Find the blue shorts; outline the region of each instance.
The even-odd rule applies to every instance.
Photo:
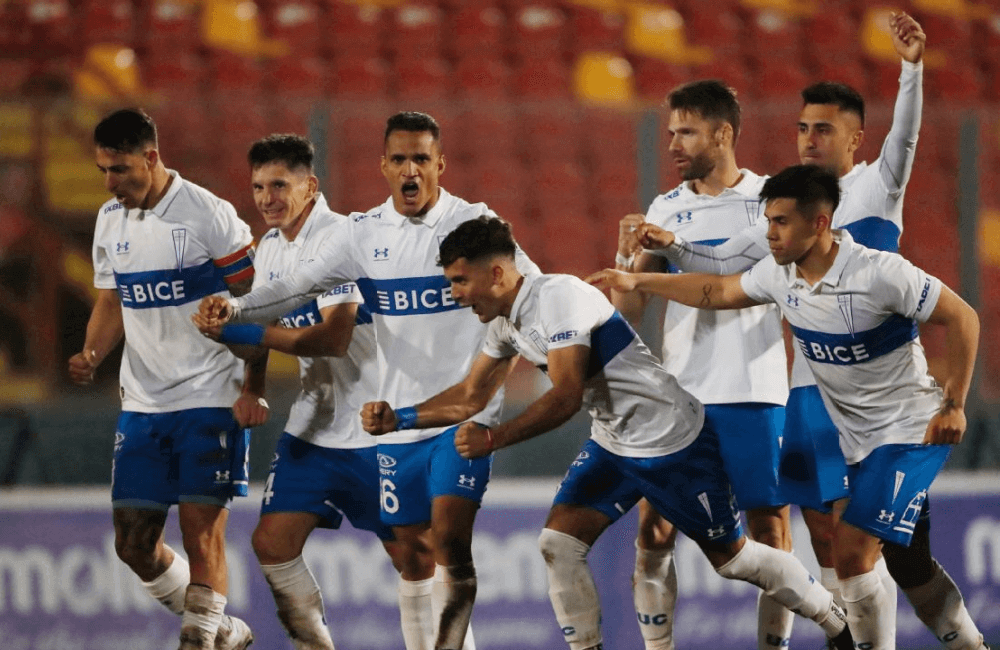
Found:
[[[381,491],[381,518],[384,523],[391,526],[403,526],[429,521],[431,517],[431,504],[435,497],[446,495],[458,496],[480,504],[490,478],[493,455],[472,460],[463,459],[454,448],[455,425],[435,437],[414,443],[398,444],[379,444],[377,448]]]
[[[394,540],[391,529],[381,522],[379,506],[379,476],[376,448],[337,449],[318,446],[284,432],[276,445],[275,454],[264,489],[261,511],[262,515],[280,512],[306,512],[320,516],[319,528],[339,529],[345,515],[354,528],[373,532],[382,540]]]
[[[844,521],[885,541],[908,547],[918,525],[929,525],[929,511],[925,510],[928,489],[950,454],[951,445],[891,444],[877,448],[859,463],[848,467],[851,498],[842,516]]]
[[[783,505],[787,503],[779,486],[778,467],[781,449],[781,440],[785,419],[785,407],[761,403],[705,404],[705,419],[718,434],[723,464],[740,508],[744,510]]]
[[[186,502],[225,506],[234,496],[248,496],[249,431],[238,426],[229,408],[197,408],[165,413],[144,413],[123,411],[118,419],[112,469],[112,500],[114,508],[129,508],[167,510],[171,504]]]
[[[738,508],[720,456],[718,437],[708,425],[689,446],[673,454],[650,458],[635,458],[619,456],[604,449],[592,440],[587,442],[571,465],[559,487],[553,503],[587,507],[597,510],[615,521],[627,512],[644,496],[656,510],[688,537],[700,544],[728,543],[742,537],[742,529]]]
[[[791,389],[786,409],[786,416],[779,472],[781,487],[787,502],[822,512],[830,512],[831,502],[848,497],[847,465],[840,447],[838,430],[828,414],[817,386],[813,385]]]

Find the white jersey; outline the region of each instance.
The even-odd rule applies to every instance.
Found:
[[[275,318],[322,291],[347,281],[356,281],[373,318],[376,331],[379,374],[378,399],[387,401],[395,408],[415,405],[464,379],[482,343],[487,328],[469,308],[463,308],[452,298],[450,285],[438,264],[439,244],[457,225],[483,215],[496,216],[484,203],[471,204],[441,189],[438,201],[422,218],[407,218],[394,210],[392,199],[366,213],[353,213],[329,235],[319,256],[298,267],[293,274],[267,284],[233,302],[237,319],[261,321]],[[393,444],[413,442],[439,435],[445,428],[393,432],[379,437],[380,442]],[[503,398],[502,390],[474,420],[490,427],[498,421]],[[518,249],[518,268],[522,273],[537,271],[537,267]]]
[[[840,246],[835,261],[822,280],[811,286],[798,276],[795,263],[779,266],[772,257],[765,258],[741,277],[742,288],[755,301],[776,303],[790,324],[797,344],[812,369],[828,412],[840,432],[841,447],[848,463],[858,463],[878,445],[922,442],[928,422],[942,404],[943,392],[929,375],[924,352],[917,337],[917,321],[925,322],[934,310],[941,292],[941,282],[913,265],[899,255],[870,249],[855,243],[846,231],[833,231]]]
[[[322,322],[321,310],[333,305],[349,303],[358,304],[355,327],[345,357],[299,357],[301,390],[291,408],[284,431],[318,446],[333,448],[359,448],[375,446],[377,440],[361,427],[360,411],[364,403],[376,398],[378,373],[375,348],[375,334],[370,312],[365,308],[360,292],[354,282],[337,286],[279,319],[284,327],[307,327]],[[324,197],[318,195],[314,206],[294,240],[288,241],[276,227],[266,233],[259,244],[255,261],[255,287],[290,274],[297,265],[317,256],[325,244],[325,238],[336,223],[347,218],[330,210]]]
[[[670,301],[667,305],[663,324],[662,363],[668,372],[675,376],[682,386],[705,404],[754,402],[784,405],[788,396],[787,363],[778,309],[771,305],[762,305],[734,311],[719,311],[698,309]],[[716,196],[695,193],[687,182],[655,199],[647,212],[646,220],[666,230],[673,231],[688,240],[708,246],[717,246],[761,220],[763,210],[759,195],[765,179],[743,168],[741,181]],[[662,256],[663,251],[648,251]]]
[[[103,205],[98,215],[93,246],[94,284],[98,289],[116,289],[121,303],[125,334],[125,346],[120,373],[122,410],[152,413],[207,407],[231,407],[241,391],[244,364],[223,345],[201,336],[190,320],[202,297],[215,294],[229,295],[225,282],[249,278],[253,275],[251,231],[237,216],[233,206],[168,169],[171,181],[164,197],[153,208],[127,210],[114,198]]]
[[[697,399],[679,386],[676,379],[663,368],[625,320],[599,290],[570,275],[530,275],[525,276],[508,318],[501,316],[491,321],[483,352],[494,358],[507,358],[519,354],[542,370],[547,370],[547,355],[550,350],[578,345],[590,347],[590,358],[583,398],[584,404],[592,418],[592,439],[603,448],[619,456],[646,458],[675,453],[690,444],[700,433],[704,418],[704,409]]]
[[[833,217],[832,227],[850,232],[854,240],[869,248],[897,252],[903,225],[902,211],[905,189],[911,173],[922,114],[922,63],[913,64],[903,60],[899,91],[895,106],[892,127],[884,142],[879,156],[871,166],[866,162],[858,163],[840,179],[841,198]],[[766,237],[767,223],[763,217],[756,225],[732,237],[726,244],[713,248],[701,245],[687,237],[678,238],[675,244],[660,252],[677,265],[688,271],[727,274],[741,272],[771,254]],[[800,351],[795,349],[791,383],[793,388],[816,384]]]

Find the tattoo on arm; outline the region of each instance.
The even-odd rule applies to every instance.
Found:
[[[702,287],[703,296],[699,304],[699,308],[706,308],[710,306],[712,302],[711,299],[712,286],[709,282]]]

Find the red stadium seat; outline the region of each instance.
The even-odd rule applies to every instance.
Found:
[[[591,170],[598,171],[606,168],[617,170],[625,168],[634,170],[636,163],[636,145],[638,136],[634,116],[630,113],[596,109],[586,110],[581,119],[582,130],[588,135],[583,140],[583,155],[588,162]]]
[[[326,87],[326,76],[327,68],[318,57],[295,54],[271,61],[267,66],[268,87],[278,91],[277,97],[281,99],[288,97],[309,97],[318,98],[323,95]]]
[[[659,59],[651,57],[635,57],[634,64],[637,91],[641,97],[654,101],[663,100],[673,88],[692,79],[691,72],[687,66],[675,64]]]
[[[77,34],[76,25],[76,18],[70,3],[65,0],[42,0],[35,2],[29,2],[27,9],[28,25],[31,36],[31,47],[34,52],[45,52],[47,56],[54,54],[63,54],[73,51],[76,43]]]
[[[133,9],[133,4],[128,0],[115,0],[111,1],[97,0],[87,0],[78,7],[79,17],[81,28],[80,38],[86,44],[111,42],[132,45],[134,36],[136,20]]]
[[[791,100],[797,98],[802,90],[811,80],[799,64],[794,59],[768,58],[759,61],[757,82],[755,86],[757,98],[765,99]]]
[[[317,105],[311,98],[299,98],[289,97],[268,103],[267,118],[268,128],[275,133],[294,133],[302,135],[309,135],[310,120]]]
[[[269,38],[285,42],[293,48],[294,55],[316,56],[322,48],[326,35],[321,28],[321,8],[317,0],[269,0],[261,5],[264,32]]]
[[[391,29],[386,43],[397,55],[397,62],[410,57],[429,57],[441,54],[442,48],[443,14],[436,5],[428,3],[406,3],[394,9],[390,23]]]
[[[569,40],[570,48],[575,52],[581,52],[591,50],[616,51],[622,51],[624,44],[625,17],[621,12],[607,8],[574,5],[568,8],[570,20],[569,32],[570,36]]]
[[[388,12],[375,5],[336,2],[328,4],[324,26],[329,44],[338,56],[348,51],[356,56],[378,56],[382,51],[385,37]]]
[[[521,127],[522,135],[518,138],[522,147],[522,158],[532,163],[549,161],[555,159],[570,159],[581,158],[581,144],[585,130],[581,125],[579,117],[570,106],[565,105],[554,107],[522,105],[518,123]]]
[[[833,81],[843,83],[855,89],[865,97],[869,96],[869,79],[863,62],[859,56],[852,56],[848,54],[841,54],[836,58],[816,57],[813,78],[818,81]]]
[[[141,13],[139,39],[140,43],[148,50],[172,52],[190,50],[196,47],[199,41],[198,5],[180,0],[149,0],[138,4]]]
[[[925,73],[927,94],[932,98],[955,104],[968,104],[977,102],[983,92],[982,83],[977,69],[971,65],[969,60],[942,68],[930,68]]]
[[[332,195],[337,197],[335,209],[345,213],[366,211],[385,202],[390,193],[385,180],[379,172],[379,160],[377,156],[362,156],[343,160],[341,165],[333,165],[329,182],[326,185]]]
[[[1000,102],[1000,59],[993,59],[986,64],[983,70],[983,79],[984,83],[983,92],[983,99],[990,102]]]
[[[212,141],[220,151],[219,155],[234,156],[245,164],[246,153],[253,142],[270,134],[272,128],[268,121],[268,115],[263,99],[258,96],[249,96],[243,93],[220,93],[212,98],[213,110],[210,114],[211,132]]]
[[[338,113],[333,116],[330,131],[330,152],[336,152],[336,158],[359,158],[372,161],[373,170],[377,170],[378,159],[381,155],[386,120],[390,113],[386,107],[379,105],[377,109],[359,107],[348,112]]]
[[[19,94],[23,91],[25,83],[31,78],[35,67],[33,61],[27,58],[20,58],[0,59],[0,95],[13,94]]]
[[[803,21],[802,35],[806,48],[812,52],[814,60],[836,59],[844,57],[856,58],[861,52],[858,36],[860,26],[854,16],[849,11],[819,11]]]
[[[870,98],[865,98],[875,101],[881,100],[890,102],[894,102],[899,90],[899,78],[901,70],[900,63],[877,60],[869,58],[867,62],[870,82],[869,86]]]
[[[18,55],[30,52],[32,37],[32,30],[29,21],[27,4],[12,2],[0,3],[0,47],[5,54],[12,55]]]
[[[607,166],[596,171],[590,175],[588,183],[592,204],[594,208],[593,212],[599,220],[603,221],[607,219],[619,219],[629,212],[641,209],[638,197],[638,175],[635,163],[631,165],[615,167]]]
[[[458,59],[454,72],[454,92],[459,97],[482,100],[505,100],[509,97],[511,72],[504,60],[498,56],[493,56],[488,53],[484,56],[471,55]]]
[[[450,49],[457,60],[469,56],[482,56],[499,57],[503,55],[504,41],[507,18],[498,6],[491,4],[460,5],[451,15],[450,27],[451,37]]]
[[[522,59],[517,65],[514,71],[513,91],[518,98],[526,100],[546,100],[567,99],[572,96],[570,75],[567,68],[560,59],[554,58]]]
[[[928,36],[928,41],[933,49],[946,52],[949,60],[953,65],[960,61],[966,61],[971,58],[973,38],[971,22],[963,17],[935,12],[917,11],[915,16]]]
[[[337,98],[354,100],[363,99],[383,99],[388,95],[389,85],[389,65],[384,59],[362,53],[337,56],[333,63],[329,81],[329,92]]]
[[[181,170],[187,170],[195,161],[208,159],[212,155],[213,141],[213,126],[206,117],[207,113],[203,95],[177,95],[164,93],[169,99],[164,103],[150,108],[150,113],[157,125],[160,146],[167,164]]]
[[[421,100],[440,100],[447,96],[449,89],[449,67],[445,59],[428,55],[419,58],[415,55],[398,57],[394,69],[395,74],[394,85],[397,98],[404,101]]]
[[[754,85],[750,72],[742,59],[735,55],[725,56],[717,56],[709,63],[693,67],[691,79],[719,79],[736,90],[740,99],[753,95]]]
[[[723,9],[716,11],[706,11],[699,6],[699,10],[684,13],[686,35],[689,42],[697,46],[707,46],[711,48],[716,58],[733,56],[738,54],[740,50],[740,43],[744,39],[743,28],[744,23],[734,12]]]
[[[171,53],[156,50],[148,53],[139,60],[142,82],[148,88],[173,96],[193,97],[203,91],[205,77],[204,72],[204,65],[200,57],[189,51],[179,51]]]
[[[566,30],[566,15],[557,4],[532,3],[514,9],[512,44],[515,56],[523,61],[558,56],[562,54],[564,47],[564,37]]]
[[[972,39],[973,49],[979,60],[985,63],[990,63],[1000,60],[1000,8],[996,8],[988,18],[972,22]]]
[[[558,200],[569,196],[578,197],[586,197],[587,187],[584,176],[581,172],[579,161],[575,160],[556,159],[538,165],[534,169],[532,176],[531,192],[535,197],[544,200],[554,199]]]
[[[759,62],[767,60],[798,60],[800,56],[800,25],[798,19],[775,9],[764,9],[750,13],[746,22],[746,29],[743,41],[744,54]]]
[[[505,108],[498,107],[490,108],[486,107],[466,110],[456,116],[454,132],[445,135],[445,145],[449,153],[453,151],[464,160],[476,161],[489,156],[491,160],[507,165],[517,157],[517,143],[521,136],[519,126],[522,122],[511,112]]]

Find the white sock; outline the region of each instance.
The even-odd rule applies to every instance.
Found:
[[[831,594],[812,578],[799,560],[789,553],[766,546],[747,538],[744,546],[732,559],[716,570],[723,577],[742,580],[760,587],[764,592],[786,608],[814,621],[822,627],[828,637],[834,637],[842,631],[845,625],[840,608],[834,603]]]
[[[845,602],[848,622],[856,647],[864,647],[873,650],[895,650],[895,616],[888,613],[889,599],[882,584],[882,579],[874,570],[861,575],[846,579],[841,579],[841,591]]]
[[[539,538],[539,546],[547,568],[550,600],[557,620],[571,650],[583,650],[601,645],[602,640],[600,626],[601,610],[595,583],[586,560],[590,547],[574,537],[560,532],[545,528]]]
[[[295,559],[285,563],[273,565],[261,565],[262,571],[271,589],[277,608],[278,617],[296,650],[334,650],[334,645],[325,621],[325,611],[320,589],[301,555]]]
[[[840,581],[834,568],[820,567],[820,584],[830,592],[834,600],[839,606],[843,608],[844,604],[840,589]]]
[[[788,646],[795,617],[795,613],[761,590],[758,596],[758,650],[768,650],[772,648],[783,648]]]
[[[179,650],[212,650],[220,622],[227,599],[207,586],[195,584],[191,584],[187,587],[181,627]]]
[[[945,570],[935,560],[935,571],[933,577],[925,585],[903,590],[919,618],[949,650],[976,650],[983,647],[984,640],[982,635],[968,613],[961,594],[957,586]]]
[[[678,586],[673,549],[663,550],[647,550],[636,546],[636,555],[633,579],[633,598],[641,633],[644,640],[646,650],[673,650],[672,631]]]
[[[417,581],[408,581],[401,578],[398,587],[398,598],[402,631],[406,650],[434,650],[434,619],[431,602],[433,578]]]
[[[477,589],[477,580],[474,566],[471,562],[463,565],[447,566],[437,565],[433,581],[431,599],[434,616],[437,626],[435,647],[444,650],[458,650],[463,647],[469,626]]]
[[[190,580],[190,571],[188,562],[174,551],[174,559],[164,572],[149,582],[142,582],[142,585],[151,596],[160,602],[169,610],[175,614],[180,615],[184,613],[184,605],[186,590]]]
[[[885,614],[887,623],[892,630],[896,630],[897,613],[898,605],[898,596],[897,585],[889,573],[884,556],[880,556],[874,567],[874,572],[879,576],[883,589],[886,593],[886,609]]]

